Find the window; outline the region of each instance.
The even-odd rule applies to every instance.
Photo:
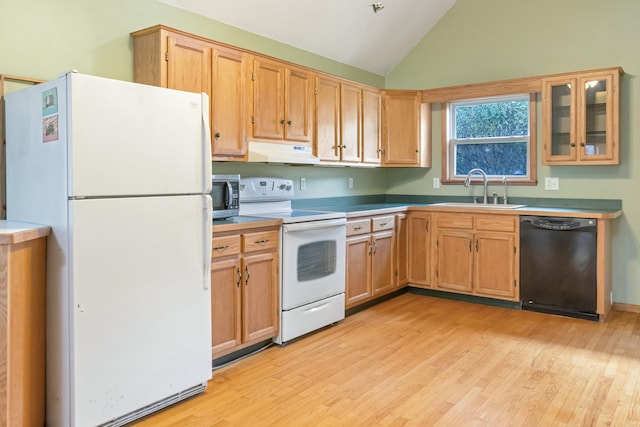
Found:
[[[482,168],[490,178],[499,179],[506,176],[510,182],[536,183],[535,114],[536,110],[535,95],[519,95],[451,102],[446,109],[446,130],[443,143],[446,148],[443,152],[444,182],[462,182],[472,168]]]

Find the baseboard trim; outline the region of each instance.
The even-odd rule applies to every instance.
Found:
[[[630,304],[618,303],[614,302],[612,305],[612,309],[616,311],[630,312],[635,313],[640,313],[640,305]]]

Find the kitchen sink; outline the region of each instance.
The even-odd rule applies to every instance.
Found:
[[[437,206],[448,207],[463,208],[486,209],[500,209],[504,210],[515,209],[521,208],[527,206],[522,204],[490,204],[467,202],[444,202],[440,203],[431,204],[430,206]]]

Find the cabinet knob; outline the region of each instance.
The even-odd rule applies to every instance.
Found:
[[[574,143],[570,143],[571,148],[572,147],[575,147],[577,145]]]
[[[287,122],[288,125],[291,125],[292,123],[291,119],[290,121],[289,119]]]
[[[280,122],[281,125],[284,125],[286,123],[284,119],[283,118]]]
[[[218,139],[220,138],[221,134],[218,132],[217,131],[214,135],[215,138]]]
[[[585,145],[584,141],[583,143],[582,141],[580,144],[581,147],[584,147]]]

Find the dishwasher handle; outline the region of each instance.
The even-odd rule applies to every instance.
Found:
[[[597,219],[587,218],[575,218],[553,217],[523,216],[520,219],[521,224],[528,223],[532,225],[533,227],[557,231],[568,231],[582,228],[595,227],[597,223]]]

